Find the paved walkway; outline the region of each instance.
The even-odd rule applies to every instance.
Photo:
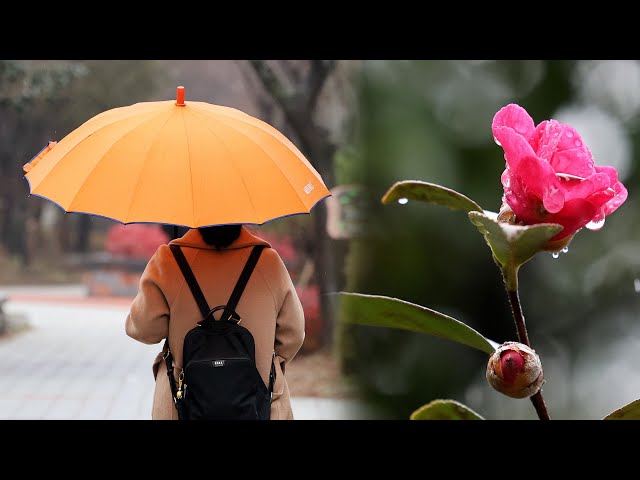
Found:
[[[144,345],[129,338],[124,331],[124,322],[131,299],[112,300],[85,298],[82,287],[27,287],[22,288],[0,288],[0,296],[8,294],[9,300],[3,309],[15,319],[22,319],[26,328],[17,334],[0,339],[0,357],[3,363],[3,373],[0,377],[0,419],[149,419],[153,388],[153,379],[150,366],[161,345]],[[352,401],[317,398],[292,398],[295,419],[356,419],[360,417],[358,405]]]

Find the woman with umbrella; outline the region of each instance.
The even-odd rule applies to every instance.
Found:
[[[265,385],[269,385],[272,360],[274,360],[275,375],[270,419],[293,419],[288,387],[284,374],[285,368],[301,347],[304,339],[304,320],[303,309],[287,269],[277,252],[272,248],[264,248],[235,309],[241,319],[242,325],[250,331],[255,341],[255,353],[256,365]],[[186,333],[203,317],[168,245],[162,245],[151,258],[141,278],[139,290],[126,321],[126,333],[142,343],[156,344],[168,337],[175,364],[174,376],[177,382],[182,368],[182,346]],[[189,230],[184,236],[169,243],[181,248],[210,306],[226,304],[253,247],[257,245],[270,246],[267,242],[254,235],[241,225],[228,225]],[[152,413],[152,419],[178,419],[178,414],[174,404],[163,356],[159,354],[154,364],[156,383]]]
[[[167,364],[179,382],[184,335],[203,318],[201,304],[213,306],[225,304],[253,247],[264,246],[236,306],[236,312],[255,339],[255,359],[257,370],[265,385],[269,382],[271,365],[275,371],[271,409],[271,419],[293,419],[284,371],[304,340],[304,319],[301,305],[289,275],[278,253],[266,242],[248,231],[245,225],[259,225],[276,218],[307,213],[330,193],[319,174],[297,148],[281,133],[269,124],[236,109],[202,102],[184,102],[184,87],[178,87],[176,101],[145,102],[106,111],[90,119],[58,142],[51,142],[24,167],[31,194],[52,200],[66,212],[87,213],[114,219],[122,223],[159,223],[190,228],[186,234],[159,248],[149,262],[141,278],[138,292],[126,321],[126,333],[140,342],[152,344],[168,338],[172,361]],[[154,364],[156,379],[152,418],[177,418],[166,368],[159,353]],[[177,248],[183,255],[203,293],[204,300],[195,299],[171,249]]]

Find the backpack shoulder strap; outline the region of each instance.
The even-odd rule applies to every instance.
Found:
[[[209,312],[209,306],[195,277],[180,247],[176,245],[169,245],[171,250],[192,293],[195,299],[203,318],[207,316]],[[173,357],[170,349],[168,336],[167,336],[163,350],[164,352],[163,356],[166,363],[169,383],[173,399],[180,419],[184,416],[182,410],[182,403],[178,398],[178,389],[176,385],[173,373],[174,369],[173,364]]]
[[[255,267],[262,252],[266,245],[258,245],[253,248],[249,257],[242,271],[234,289],[231,295],[221,318],[222,320],[227,315],[231,316],[235,310],[241,296]]]
[[[182,251],[178,245],[170,245],[170,248],[181,270],[194,297],[204,319],[210,311],[210,309],[202,291]]]

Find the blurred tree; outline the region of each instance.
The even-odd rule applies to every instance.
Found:
[[[28,101],[54,98],[56,91],[69,83],[73,79],[81,76],[87,71],[81,64],[74,62],[62,62],[44,67],[33,61],[0,60],[0,107],[13,107],[20,110],[28,106]]]
[[[40,215],[41,205],[32,204],[27,207],[22,187],[24,182],[21,178],[21,166],[29,160],[16,155],[16,142],[33,142],[33,132],[39,127],[23,120],[43,105],[54,101],[60,89],[85,73],[85,69],[78,63],[57,62],[45,66],[34,61],[1,60],[0,66],[0,177],[3,181],[3,188],[0,194],[0,240],[11,253],[16,253],[26,266],[31,258],[27,249],[28,243],[25,239],[25,226]],[[44,142],[31,143],[33,155],[38,152],[34,145],[44,145]]]
[[[271,105],[275,105],[284,116],[283,134],[290,136],[320,174],[329,189],[336,185],[334,161],[336,152],[340,145],[344,144],[349,133],[342,123],[337,128],[328,126],[327,118],[322,116],[322,107],[326,108],[328,102],[320,102],[323,95],[327,99],[326,88],[328,84],[339,85],[349,81],[344,78],[349,76],[339,62],[332,60],[286,60],[280,61],[248,60],[253,73],[262,86],[262,92],[260,103],[268,114],[273,114]],[[328,345],[333,341],[334,307],[328,293],[337,291],[341,287],[340,272],[343,263],[342,250],[328,235],[326,230],[327,214],[325,204],[320,204],[313,211],[313,228],[309,235],[308,245],[313,245],[312,255],[315,260],[314,276],[319,287],[321,304],[321,317],[323,321],[323,342]],[[334,88],[334,92],[344,95],[340,88]],[[340,110],[332,103],[335,112]]]
[[[105,60],[67,62],[54,60],[40,61],[0,61],[0,82],[1,88],[0,105],[0,173],[4,186],[0,203],[0,240],[10,252],[18,255],[24,262],[27,258],[25,234],[25,226],[28,218],[34,218],[39,222],[44,203],[33,199],[28,200],[28,186],[22,177],[22,167],[50,140],[59,140],[86,120],[105,110],[153,98],[158,83],[162,81],[163,73],[157,61]],[[78,250],[83,252],[88,248],[89,235],[94,219],[87,215],[68,216],[59,214],[58,235],[46,239],[47,244],[60,241],[62,251]]]

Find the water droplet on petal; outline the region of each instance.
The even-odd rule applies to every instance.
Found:
[[[566,253],[564,254],[568,253],[569,249],[566,245],[561,251],[563,252],[561,253]]]
[[[559,258],[559,252],[553,252],[552,255],[553,258],[555,259]]]
[[[636,293],[640,293],[640,279],[636,278],[635,280],[634,278],[634,289]]]
[[[503,146],[501,144],[495,136],[494,139],[495,143],[499,146]]]
[[[578,140],[574,140],[576,141],[574,143],[576,147],[580,147],[582,146],[582,142]]]
[[[398,201],[399,204],[406,204],[408,203],[408,199],[403,197],[404,198],[399,198]]]
[[[597,220],[593,220],[586,224],[586,228],[593,231],[597,231],[603,228],[603,227],[605,223],[605,218],[603,215],[603,217]]]
[[[550,185],[546,187],[544,194],[543,202],[545,209],[552,213],[556,213],[561,210],[564,204],[564,195],[562,191],[554,185]]]
[[[572,138],[574,135],[574,134],[571,130],[567,130],[565,134],[568,138]]]

